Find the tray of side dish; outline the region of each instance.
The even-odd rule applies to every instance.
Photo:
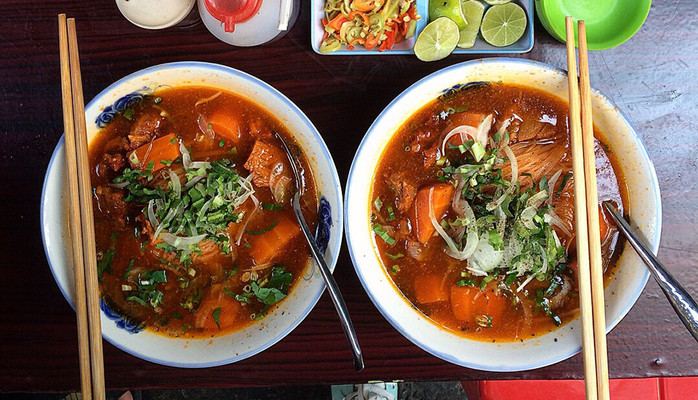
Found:
[[[399,0],[313,0],[311,11],[311,36],[312,48],[316,53],[324,55],[381,55],[414,54],[414,46],[417,38],[430,21],[430,7],[446,7],[453,0]],[[522,9],[525,16],[525,28],[520,38],[510,45],[498,47],[487,42],[479,28],[484,14],[493,6],[484,1],[476,0],[460,0],[461,6],[466,3],[480,3],[484,9],[476,18],[474,27],[472,20],[465,23],[476,29],[474,43],[470,48],[456,47],[452,54],[509,54],[526,53],[532,49],[534,42],[534,0],[513,0],[508,4],[516,4]],[[440,14],[448,16],[447,10]],[[432,11],[432,17],[439,14]],[[459,30],[464,26],[458,23]],[[372,34],[379,31],[378,35]]]

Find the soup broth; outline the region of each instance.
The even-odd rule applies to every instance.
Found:
[[[463,87],[429,103],[409,118],[398,130],[387,146],[376,169],[372,190],[371,221],[377,253],[389,276],[400,291],[417,309],[436,323],[468,338],[490,341],[520,341],[551,331],[575,318],[579,312],[574,231],[573,181],[568,129],[568,106],[565,101],[537,89],[513,84],[483,83]],[[611,200],[623,211],[626,195],[624,181],[611,152],[603,142],[603,134],[595,130],[599,201]],[[600,207],[604,276],[610,280],[618,239],[617,231]]]
[[[309,248],[301,233],[291,205],[293,178],[289,162],[281,144],[272,132],[278,132],[292,148],[298,148],[291,133],[276,119],[260,106],[234,94],[206,87],[181,87],[160,90],[144,97],[121,112],[103,128],[89,145],[101,296],[109,306],[136,324],[173,337],[209,337],[242,329],[272,312],[293,288],[309,264]],[[315,221],[318,201],[312,173],[306,158],[297,150],[300,169],[305,177],[301,205],[307,221]]]

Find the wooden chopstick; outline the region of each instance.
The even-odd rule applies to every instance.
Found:
[[[66,19],[64,15],[59,15],[59,29],[63,102],[66,131],[66,151],[69,181],[72,241],[76,285],[76,311],[78,315],[80,369],[83,398],[105,399],[104,373],[97,273],[96,251],[87,142],[84,105],[75,22],[74,18]],[[87,357],[89,357],[89,368],[87,368]]]
[[[582,337],[583,357],[585,373],[585,382],[586,400],[597,400],[596,369],[591,288],[589,262],[586,191],[584,175],[584,164],[582,143],[580,98],[579,93],[576,62],[574,26],[572,17],[567,16],[566,21],[566,34],[569,98],[570,111],[569,116],[569,125],[571,142],[574,184],[575,225],[577,252],[579,294],[582,325]]]
[[[73,260],[73,268],[75,284],[75,302],[77,317],[79,360],[82,395],[83,399],[92,399],[89,341],[83,256],[82,249],[82,238],[80,210],[77,177],[77,164],[75,147],[72,91],[70,79],[70,72],[66,17],[65,14],[60,14],[58,18],[59,24],[59,39],[61,80],[65,142],[69,197],[70,201],[70,225]]]
[[[609,389],[608,364],[607,355],[603,267],[601,253],[598,200],[596,174],[594,143],[594,129],[592,115],[592,107],[585,24],[582,19],[578,24],[579,62],[581,107],[582,137],[586,194],[588,229],[589,257],[591,272],[591,285],[594,339],[598,398],[602,400],[606,400],[610,398]]]

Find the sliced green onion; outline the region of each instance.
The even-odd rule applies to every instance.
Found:
[[[393,245],[397,242],[393,238],[389,236],[389,235],[380,224],[374,224],[373,227],[374,232],[389,245]]]

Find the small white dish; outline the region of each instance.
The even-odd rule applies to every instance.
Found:
[[[567,100],[567,76],[565,71],[546,64],[522,59],[491,58],[457,64],[431,74],[408,88],[389,104],[375,120],[360,145],[349,173],[345,201],[345,222],[348,247],[359,278],[372,301],[388,321],[407,338],[426,351],[448,362],[475,369],[500,372],[522,371],[547,366],[570,357],[581,350],[580,322],[579,318],[550,333],[521,342],[491,343],[467,339],[434,323],[417,310],[401,295],[379,261],[373,245],[370,223],[371,191],[377,164],[386,146],[401,125],[422,106],[455,87],[471,82],[483,81],[516,83],[535,87]],[[653,165],[641,140],[628,120],[609,99],[597,91],[593,91],[593,104],[594,122],[607,138],[607,143],[618,159],[627,181],[630,218],[648,240],[654,252],[658,250],[661,228],[661,202],[658,183]],[[627,313],[640,295],[649,277],[649,272],[627,242],[622,251],[614,277],[605,290],[607,331],[611,331]]]
[[[341,187],[334,163],[320,134],[300,109],[276,89],[256,78],[238,70],[220,65],[197,62],[178,62],[146,68],[119,80],[98,94],[86,107],[88,141],[97,134],[101,123],[131,103],[144,88],[154,88],[160,85],[179,86],[205,86],[223,89],[244,97],[258,104],[275,116],[286,126],[305,153],[313,171],[318,192],[321,197],[321,213],[330,219],[324,226],[330,231],[325,258],[329,268],[334,270],[342,241],[343,216]],[[180,339],[167,337],[147,330],[139,330],[113,313],[101,302],[101,325],[104,338],[117,347],[141,359],[169,366],[192,368],[208,367],[232,363],[252,356],[270,347],[291,332],[308,315],[326,287],[316,264],[312,263],[288,296],[276,310],[258,322],[242,330],[214,338],[200,339]],[[41,200],[42,239],[52,273],[66,300],[74,307],[74,283],[68,219],[68,199],[64,189],[67,185],[63,139],[60,140],[53,154],[46,173]]]
[[[185,19],[193,9],[197,0],[116,0],[116,4],[119,10],[125,18],[135,25],[142,28],[154,30],[163,29],[176,25]]]

